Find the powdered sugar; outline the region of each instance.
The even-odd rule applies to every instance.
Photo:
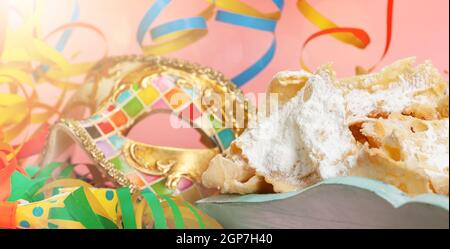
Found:
[[[236,145],[242,149],[243,153],[257,172],[264,175],[271,174],[277,180],[286,182],[295,186],[299,186],[301,178],[319,170],[322,176],[327,178],[344,174],[349,165],[345,165],[347,161],[341,159],[350,154],[355,142],[345,124],[345,108],[343,95],[340,90],[332,86],[330,78],[317,75],[311,75],[308,82],[298,95],[292,99],[279,111],[267,118],[260,120],[256,128],[249,129],[240,137],[236,141]]]
[[[347,105],[347,111],[351,119],[352,118],[360,118],[365,116],[372,111],[376,110],[382,112],[397,112],[401,113],[407,106],[411,106],[413,103],[431,105],[434,103],[432,96],[425,96],[423,95],[415,96],[420,92],[425,90],[430,87],[423,81],[414,80],[412,81],[408,81],[401,77],[398,83],[388,87],[389,88],[369,89],[373,91],[355,89],[346,94],[345,95],[345,101]]]

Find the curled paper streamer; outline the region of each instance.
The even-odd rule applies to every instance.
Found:
[[[4,211],[0,217],[0,227],[5,228],[39,228],[112,229],[122,228],[126,229],[147,228],[163,229],[170,228],[222,228],[218,223],[187,202],[176,200],[167,196],[159,196],[149,190],[141,193],[142,199],[130,195],[129,189],[125,188],[115,189],[100,189],[89,187],[79,187],[74,189],[62,189],[61,193],[47,199],[30,203],[6,202],[0,203],[0,210]],[[142,203],[144,208],[137,208]]]
[[[78,88],[78,83],[66,81],[67,77],[82,75],[94,64],[90,62],[73,64],[68,62],[61,53],[64,49],[74,28],[85,28],[93,31],[105,40],[104,35],[95,27],[86,23],[76,22],[79,16],[79,11],[78,1],[75,1],[70,23],[62,25],[45,36],[40,36],[40,11],[42,7],[41,1],[37,1],[35,10],[29,15],[22,14],[20,10],[5,4],[1,5],[2,17],[7,20],[8,9],[14,9],[22,19],[22,23],[14,32],[5,25],[0,28],[2,32],[2,48],[0,70],[0,83],[7,84],[10,89],[9,93],[1,93],[0,100],[0,110],[3,114],[0,118],[0,126],[4,134],[4,140],[8,143],[21,136],[21,142],[14,146],[13,154],[18,156],[18,159],[30,156],[40,151],[43,147],[48,129],[47,121],[53,117],[61,115],[60,110],[68,92]],[[46,104],[37,93],[36,88],[40,83],[49,83],[62,91],[54,105]],[[46,43],[47,38],[60,31],[64,31],[53,48]],[[29,128],[30,124],[38,124],[36,132],[31,133]]]
[[[203,37],[207,34],[207,27],[206,22],[213,16],[214,5],[210,5],[194,17],[188,18],[183,18],[161,24],[150,29],[151,38],[155,44],[149,45],[143,45],[144,38],[147,31],[161,13],[171,2],[171,0],[156,0],[154,4],[148,9],[139,25],[137,33],[137,40],[141,46],[145,54],[160,55],[179,50],[192,44]]]
[[[196,42],[207,34],[207,26],[206,22],[212,17],[215,7],[222,8],[216,13],[215,20],[233,25],[274,33],[277,22],[281,16],[281,12],[284,5],[284,0],[272,0],[278,9],[278,12],[268,13],[263,13],[243,2],[236,0],[207,0],[210,4],[207,8],[194,17],[174,20],[157,26],[150,29],[150,34],[152,39],[155,44],[151,45],[143,45],[143,41],[146,33],[149,28],[161,13],[171,2],[170,0],[156,0],[156,2],[148,9],[140,23],[137,33],[137,39],[145,54],[160,55],[179,50]],[[233,78],[232,80],[237,86],[241,86],[249,81],[266,68],[273,58],[276,50],[276,41],[275,34],[273,40],[267,51],[255,63]]]
[[[206,0],[211,4],[203,11],[194,17],[179,19],[165,23],[151,29],[150,34],[156,45],[142,45],[147,30],[160,14],[171,2],[170,0],[157,0],[146,13],[139,26],[137,34],[137,39],[146,54],[160,55],[179,50],[188,46],[194,43],[207,34],[207,27],[206,22],[210,19],[215,7],[219,8],[215,16],[215,20],[233,25],[274,33],[284,5],[284,0],[272,0],[279,10],[271,13],[263,13],[243,2],[236,0]],[[340,27],[316,10],[305,0],[297,0],[297,7],[301,14],[308,20],[321,30],[308,37],[302,46],[302,51],[300,57],[300,64],[303,69],[310,71],[303,58],[303,52],[306,46],[315,39],[324,35],[330,35],[339,41],[364,50],[370,43],[370,38],[366,31],[362,29],[350,27]],[[276,51],[276,37],[275,34],[273,40],[267,51],[253,64],[231,79],[238,86],[242,86],[255,77],[269,65],[273,58]],[[359,66],[356,69],[358,73],[371,72],[385,56],[389,50],[392,32],[393,0],[388,0],[387,15],[386,44],[382,55],[378,61],[367,70]]]
[[[302,46],[302,53],[300,57],[300,64],[303,69],[310,71],[309,67],[305,63],[303,57],[303,52],[306,46],[315,39],[324,35],[330,35],[334,38],[342,42],[361,49],[365,49],[370,43],[370,37],[364,30],[350,27],[340,27],[316,10],[305,0],[297,0],[297,9],[302,13],[305,18],[320,29],[320,31],[313,34],[306,39]],[[358,74],[370,72],[380,63],[387,53],[389,49],[392,35],[393,9],[393,0],[388,0],[387,3],[386,41],[384,50],[379,60],[367,70],[359,66],[355,69]]]
[[[267,51],[252,65],[236,76],[232,78],[232,81],[239,87],[248,82],[266,68],[273,58],[276,50],[276,42],[275,31],[277,22],[281,16],[281,13],[284,6],[284,0],[273,0],[279,11],[271,14],[264,14],[244,5],[233,6],[231,2],[234,1],[219,1],[215,1],[217,5],[223,4],[224,8],[230,10],[219,10],[216,16],[216,20],[222,22],[243,27],[269,32],[273,33],[273,39],[271,44]]]
[[[88,183],[78,179],[68,178],[73,172],[74,166],[57,163],[52,163],[41,169],[29,165],[24,173],[14,169],[8,182],[11,186],[11,191],[6,200],[2,199],[0,203],[0,228],[71,228],[110,229],[123,228],[127,229],[146,228],[222,228],[217,222],[181,198],[171,197],[164,194],[159,194],[147,189],[139,193],[131,195],[129,188],[110,189],[93,187]]]
[[[73,30],[69,29],[70,30],[65,30],[64,32],[57,42],[55,46],[56,50],[57,50],[62,53],[71,35]],[[79,20],[80,10],[78,1],[75,1],[73,10],[70,22],[75,22],[78,18]],[[48,70],[48,66],[46,65],[41,65],[39,69],[37,69],[45,72]]]
[[[11,187],[10,178],[14,171],[23,172],[21,168],[20,168],[14,155],[12,146],[4,142],[3,137],[1,130],[0,131],[0,201],[5,201],[9,196],[11,191]],[[13,155],[12,157],[9,155]]]

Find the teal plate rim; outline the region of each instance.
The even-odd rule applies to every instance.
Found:
[[[213,196],[197,201],[196,204],[209,203],[227,203],[250,202],[263,202],[274,201],[288,198],[302,193],[318,186],[325,185],[346,185],[366,190],[374,193],[388,202],[395,208],[398,208],[404,205],[412,203],[421,203],[430,205],[441,208],[449,212],[449,197],[447,196],[435,194],[425,194],[412,197],[409,196],[400,190],[393,186],[380,181],[362,177],[348,176],[346,177],[340,177],[327,179],[304,189],[297,191],[283,193],[265,194],[230,195],[221,195]]]

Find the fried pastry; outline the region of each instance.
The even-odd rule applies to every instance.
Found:
[[[262,176],[266,182],[272,185],[275,192],[284,192],[304,188],[324,179],[341,176],[354,175],[377,179],[394,185],[412,195],[430,192],[448,194],[448,84],[430,62],[413,67],[415,59],[409,58],[396,62],[376,73],[341,79],[336,79],[335,74],[330,65],[321,66],[315,73],[300,72],[282,72],[277,74],[269,87],[269,91],[280,94],[282,107],[267,117],[262,117],[233,142],[229,149],[212,160],[202,179],[206,186],[220,188],[222,193],[249,193],[269,191],[263,184],[249,184]],[[228,186],[224,186],[224,175],[219,172],[226,172]],[[211,170],[216,170],[217,177],[211,177]],[[240,172],[245,172],[245,177],[239,177]],[[234,181],[228,177],[235,175]]]

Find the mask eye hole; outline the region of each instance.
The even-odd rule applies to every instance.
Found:
[[[182,119],[169,110],[156,110],[140,118],[128,132],[127,136],[128,138],[137,142],[148,144],[157,144],[163,146],[189,148],[212,148],[216,146],[211,139],[199,129],[192,128],[188,121]],[[175,123],[175,128],[172,123]]]

